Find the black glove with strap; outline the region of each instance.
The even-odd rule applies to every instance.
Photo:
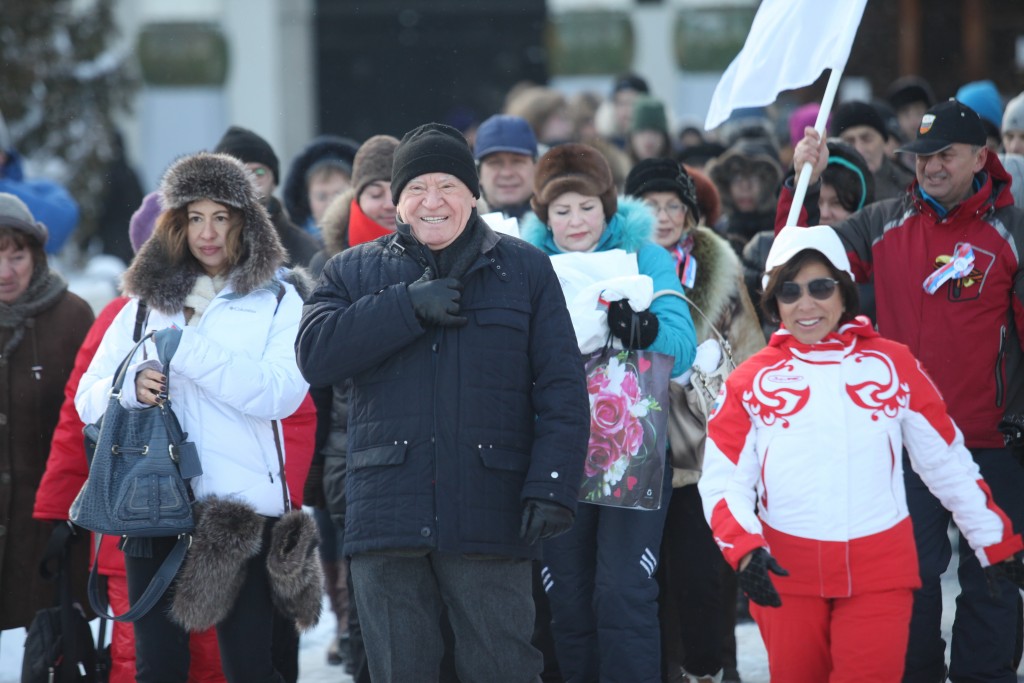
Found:
[[[994,598],[998,598],[1001,592],[998,586],[999,579],[1006,579],[1015,585],[1018,590],[1024,590],[1024,562],[1021,557],[1023,553],[1018,553],[1004,561],[984,567],[990,595]]]
[[[302,491],[304,505],[319,509],[326,509],[326,497],[323,484],[323,465],[318,463],[313,463],[310,466]]]
[[[574,518],[574,513],[566,507],[560,504],[544,500],[530,498],[524,502],[520,535],[531,546],[539,540],[545,540],[559,535],[567,531],[571,528]]]
[[[781,576],[789,576],[788,571],[783,569],[764,547],[760,547],[750,553],[750,561],[745,568],[739,571],[737,575],[739,585],[753,602],[759,605],[767,607],[779,607],[782,603],[781,599],[772,582],[769,571]]]
[[[655,314],[648,310],[638,312],[634,311],[626,298],[609,304],[607,316],[608,325],[611,332],[628,349],[645,349],[653,344],[658,333],[659,327],[659,322]]]
[[[460,309],[461,292],[464,286],[455,278],[447,278],[435,280],[430,279],[431,269],[427,268],[420,279],[408,285],[407,290],[413,307],[418,319],[424,324],[446,327],[460,327],[467,324],[468,319],[457,315]]]

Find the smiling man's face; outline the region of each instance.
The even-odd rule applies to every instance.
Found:
[[[413,235],[422,243],[432,250],[437,251],[449,246],[464,231],[473,209],[476,205],[476,199],[468,187],[455,176],[444,173],[428,173],[416,177],[402,189],[397,207],[400,219],[410,225]]]

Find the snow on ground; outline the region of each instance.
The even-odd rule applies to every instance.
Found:
[[[344,673],[344,667],[327,665],[325,655],[328,644],[334,632],[334,624],[326,600],[323,608],[325,617],[317,628],[302,637],[300,648],[300,683],[351,683],[352,678]],[[769,683],[766,654],[755,624],[745,624],[737,627],[739,671],[744,683]],[[0,637],[0,683],[19,683],[25,630],[4,631]],[[955,597],[959,590],[956,581],[956,552],[954,559],[943,578],[944,601],[943,636],[948,645],[950,637]],[[1017,681],[1024,683],[1024,676],[1019,676]]]

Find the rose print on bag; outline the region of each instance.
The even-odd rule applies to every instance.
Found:
[[[619,505],[627,498],[635,498],[644,492],[638,490],[638,483],[643,480],[649,492],[651,482],[638,475],[651,458],[664,458],[657,450],[659,426],[654,423],[655,416],[660,416],[663,406],[653,395],[644,391],[645,373],[651,373],[652,362],[635,352],[622,351],[589,368],[587,382],[591,412],[591,429],[580,499],[589,502]]]

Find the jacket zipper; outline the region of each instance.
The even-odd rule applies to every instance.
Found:
[[[1005,358],[1005,345],[1007,333],[1007,327],[1005,324],[1000,327],[1000,336],[999,349],[995,369],[996,395],[996,407],[1002,407],[1004,396],[1004,388],[1003,369]]]

